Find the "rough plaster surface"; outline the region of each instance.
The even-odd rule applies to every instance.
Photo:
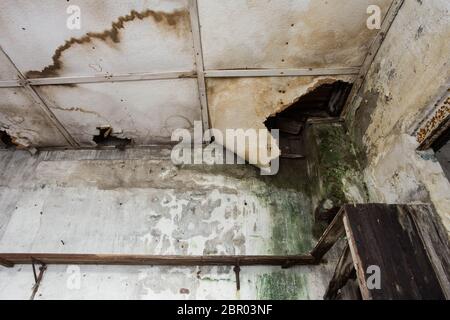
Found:
[[[368,73],[356,106],[356,112],[349,125],[357,139],[361,139],[368,155],[366,174],[368,184],[372,197],[371,201],[390,202],[401,202],[432,201],[448,230],[450,230],[450,185],[438,163],[432,155],[416,153],[418,145],[414,137],[410,135],[414,130],[415,123],[425,118],[429,111],[429,106],[437,102],[450,84],[450,70],[449,66],[450,46],[448,40],[450,36],[450,2],[443,0],[434,1],[405,1]]]
[[[206,254],[291,254],[308,252],[313,247],[311,204],[302,184],[307,184],[303,178],[288,171],[291,180],[261,177],[257,169],[248,165],[216,167],[175,167],[170,160],[170,149],[128,149],[122,152],[109,150],[42,152],[33,158],[26,152],[0,151],[0,202],[3,208],[0,214],[0,252],[114,253],[199,255]],[[207,268],[134,267],[80,266],[81,286],[74,290],[68,282],[72,281],[73,269],[66,266],[50,266],[36,299],[100,298],[153,299],[157,298],[182,299],[206,298],[221,299],[256,298],[321,299],[333,268],[331,264],[285,270],[269,267],[243,268],[241,278],[242,288],[240,293],[236,292],[234,272],[231,267]],[[29,298],[33,280],[31,266],[18,266],[12,270],[0,269],[0,298]],[[289,167],[285,170],[302,173],[303,169]]]
[[[313,90],[322,84],[331,83],[339,80],[352,82],[353,76],[338,76],[334,77],[283,77],[249,78],[207,79],[208,96],[208,100],[211,122],[211,127],[224,131],[227,129],[266,129],[264,123],[267,118],[284,110],[294,103],[302,96]],[[271,149],[272,159],[279,155],[279,148]],[[243,158],[248,159],[248,152],[255,152],[255,150],[247,150],[246,154],[237,154]],[[225,141],[225,145],[228,149],[233,150],[232,146],[229,142]],[[258,145],[258,153],[260,148],[267,148],[266,146]]]

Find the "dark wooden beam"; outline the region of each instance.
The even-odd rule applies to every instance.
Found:
[[[436,275],[448,301],[450,298],[450,240],[444,227],[439,221],[440,219],[434,209],[430,205],[412,206],[411,207],[399,206],[399,210],[408,210],[413,219],[418,234],[421,239]]]
[[[420,236],[418,232],[437,234],[430,221],[416,222],[416,216],[431,215],[429,206],[423,205],[402,205],[367,204],[354,206],[346,205],[343,220],[349,245],[356,271],[363,300],[438,300],[445,299],[444,289],[440,286],[445,283],[443,278],[439,279],[432,261],[439,262],[441,268],[446,266],[447,258],[442,257],[448,254],[435,243],[437,236]],[[368,282],[371,275],[367,272],[370,266],[376,266],[379,270],[380,288],[372,288]],[[430,246],[439,251],[430,256],[428,251]],[[419,223],[422,230],[417,229]]]
[[[355,272],[355,268],[354,267],[352,258],[348,244],[347,244],[338,262],[332,279],[324,296],[324,300],[335,300],[338,295],[339,290],[345,286],[348,281]]]
[[[13,264],[12,262],[7,260],[0,257],[0,264],[1,266],[10,268],[14,266],[14,262]]]
[[[48,265],[57,264],[69,265],[73,264],[77,265],[153,265],[176,266],[255,266],[259,265],[280,266],[284,267],[288,266],[317,264],[321,262],[310,255],[276,256],[183,256],[131,255],[109,254],[71,254],[29,253],[0,253],[0,258],[14,264],[31,264],[37,261],[40,263]]]
[[[344,228],[342,218],[344,211],[342,208],[336,215],[333,220],[319,240],[317,244],[311,252],[311,254],[316,260],[320,261],[323,257],[331,248],[336,242],[339,238],[343,236],[345,231]]]

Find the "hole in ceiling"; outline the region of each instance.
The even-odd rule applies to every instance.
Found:
[[[280,130],[280,142],[281,158],[299,159],[303,158],[302,133],[306,123],[309,118],[335,118],[341,115],[344,105],[352,88],[352,84],[342,81],[337,81],[330,84],[323,84],[307,94],[301,97],[285,110],[269,118],[265,121],[265,125],[269,130],[276,129]]]
[[[121,138],[114,136],[113,135],[113,128],[111,127],[98,127],[97,130],[99,130],[99,134],[93,137],[93,141],[99,146],[114,146],[119,149],[123,150],[126,146],[131,144],[132,143],[132,139],[126,138]]]
[[[13,139],[6,131],[2,130],[0,130],[0,146],[6,148],[11,148],[16,147],[16,145],[13,141]]]

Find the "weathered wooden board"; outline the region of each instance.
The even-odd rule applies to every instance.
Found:
[[[440,247],[436,240],[435,231],[428,230],[429,222],[423,223],[426,208],[428,208],[428,214],[432,215],[429,207],[407,206],[376,204],[352,206],[345,206],[344,223],[363,298],[368,299],[427,299],[445,299],[445,295],[426,248],[422,239],[432,243],[431,247]],[[381,273],[381,289],[369,289],[367,281],[371,274],[366,273],[369,266],[379,266]],[[419,212],[422,217],[420,231],[414,218]],[[429,235],[425,236],[421,235],[422,232]]]
[[[311,255],[317,260],[321,260],[322,258],[330,249],[336,242],[344,233],[344,226],[342,222],[342,217],[344,212],[342,208],[337,214],[318,242],[311,252]]]

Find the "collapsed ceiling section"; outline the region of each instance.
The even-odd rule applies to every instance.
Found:
[[[303,95],[320,85],[340,80],[350,82],[358,71],[378,30],[369,30],[366,25],[368,5],[376,4],[385,15],[393,0],[336,1],[283,0],[277,1],[157,0],[141,0],[124,2],[80,0],[72,3],[80,8],[80,29],[67,28],[67,8],[72,2],[45,0],[35,2],[20,0],[4,0],[0,5],[0,130],[10,137],[13,144],[24,147],[90,147],[98,145],[99,128],[109,128],[109,137],[139,145],[169,142],[173,130],[180,128],[192,129],[194,121],[203,121],[204,125],[219,128],[263,128],[267,118],[285,109]]]

